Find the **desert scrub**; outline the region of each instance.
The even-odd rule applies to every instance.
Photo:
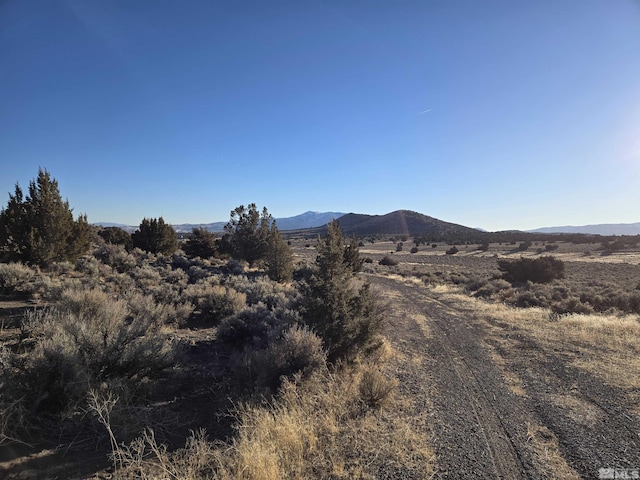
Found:
[[[155,268],[146,264],[141,267],[137,267],[131,270],[129,273],[134,280],[138,288],[145,290],[153,286],[159,285],[161,283],[162,279],[160,272]]]
[[[106,244],[94,249],[93,256],[103,263],[110,266],[120,273],[125,273],[130,271],[137,266],[137,260],[135,256],[127,252],[127,250],[121,245]]]
[[[220,341],[228,345],[241,350],[246,347],[259,348],[265,348],[272,341],[278,338],[284,330],[300,319],[294,311],[283,309],[271,310],[261,303],[247,308],[234,315],[223,320],[218,328],[217,336]]]
[[[131,310],[125,300],[111,298],[100,290],[64,290],[59,301],[54,307],[29,314],[25,321],[25,331],[29,333],[31,349],[13,358],[13,364],[20,367],[13,369],[8,381],[15,386],[14,397],[24,403],[33,415],[48,414],[57,414],[76,411],[83,402],[88,389],[109,387],[130,393],[135,392],[142,393],[149,382],[175,363],[177,351],[160,330],[160,324],[149,314],[141,315]]]
[[[7,294],[17,291],[31,290],[28,285],[35,275],[36,272],[31,268],[21,263],[0,263],[0,293]]]
[[[378,263],[380,264],[378,265],[389,266],[396,266],[400,263],[398,261],[388,256],[384,256]]]
[[[91,277],[96,277],[100,275],[101,269],[100,268],[101,264],[95,257],[91,257],[85,256],[77,259],[75,267],[76,271],[84,274]]]
[[[314,373],[326,370],[326,354],[322,347],[322,340],[306,327],[295,324],[285,331],[279,339],[269,342],[267,348],[259,349],[251,347],[246,348],[242,355],[237,357],[234,367],[234,375],[242,377],[244,385],[248,383],[260,388],[268,388],[275,392],[285,377],[291,380],[297,375],[302,378],[306,378]]]
[[[503,274],[503,278],[512,283],[523,283],[529,281],[536,283],[548,283],[556,279],[560,279],[564,278],[565,267],[563,262],[551,256],[542,256],[538,258],[528,258],[522,257],[516,260],[498,259],[498,268]]]
[[[232,288],[219,285],[211,285],[202,290],[198,293],[197,304],[201,314],[209,321],[216,323],[243,310],[246,306],[246,295]]]
[[[291,298],[295,297],[295,290],[291,287],[283,285],[266,277],[260,277],[254,280],[250,279],[243,275],[230,277],[226,280],[225,284],[245,294],[248,305],[254,305],[259,303],[263,303],[272,308],[280,306],[285,306]]]
[[[203,431],[193,433],[183,450],[172,453],[156,442],[152,432],[147,432],[126,450],[122,470],[118,472],[126,479],[128,474],[143,473],[142,478],[167,479],[181,478],[198,479],[212,478],[227,479],[343,478],[431,478],[434,473],[434,455],[425,445],[425,440],[407,424],[399,422],[391,410],[386,408],[372,409],[363,408],[361,388],[363,372],[357,369],[349,369],[338,375],[326,372],[312,375],[306,380],[285,380],[276,399],[268,404],[242,405],[236,409],[236,435],[226,443],[213,443],[207,440]]]

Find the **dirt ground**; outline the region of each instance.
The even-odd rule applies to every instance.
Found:
[[[425,287],[418,282],[397,276],[371,275],[371,279],[381,296],[389,302],[388,335],[395,349],[410,354],[414,361],[398,368],[401,392],[408,397],[418,392],[429,397],[423,411],[416,411],[416,415],[428,415],[432,420],[433,447],[437,457],[438,469],[435,478],[598,478],[600,468],[640,469],[640,423],[634,403],[629,400],[629,392],[606,383],[584,370],[576,368],[571,361],[575,355],[591,355],[590,351],[575,352],[570,345],[552,350],[522,329],[496,318],[478,315],[466,305]],[[428,384],[428,392],[420,390]]]

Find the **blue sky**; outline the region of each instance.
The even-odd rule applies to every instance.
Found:
[[[142,218],[162,216],[171,223],[224,221],[237,205],[254,202],[281,218],[311,210],[382,214],[399,209],[410,209],[448,221],[493,230],[572,224],[640,222],[640,2],[619,0],[505,1],[151,1],[0,1],[0,193],[3,206],[17,181],[25,188],[41,166],[49,170],[77,213],[86,212],[90,220],[138,224]]]

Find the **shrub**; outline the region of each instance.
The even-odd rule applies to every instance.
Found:
[[[270,344],[268,348],[257,352],[252,355],[251,362],[254,366],[259,386],[260,385],[275,389],[279,386],[282,378],[293,379],[294,375],[299,374],[305,377],[326,368],[326,354],[322,348],[322,340],[306,327],[295,325],[283,334],[282,338]]]
[[[127,252],[123,246],[107,244],[97,248],[94,252],[94,256],[103,263],[109,265],[120,273],[126,273],[137,267],[137,261],[134,255]]]
[[[197,303],[198,307],[202,314],[212,321],[217,322],[237,313],[246,307],[246,295],[231,288],[218,285],[214,285],[207,288],[200,297]]]
[[[375,409],[379,409],[390,402],[392,394],[397,387],[398,383],[396,379],[390,379],[386,377],[374,366],[368,366],[364,368],[360,381],[359,390],[361,400],[367,408]]]
[[[21,385],[21,395],[34,413],[45,412],[56,413],[72,407],[83,400],[88,388],[100,387],[104,383],[131,391],[138,390],[144,385],[144,380],[156,376],[174,363],[176,352],[160,332],[159,325],[151,315],[138,315],[132,312],[125,301],[111,299],[99,290],[64,290],[55,308],[31,314],[27,322],[28,330],[35,342],[35,348],[22,359],[24,365],[22,371],[13,381]]]
[[[76,262],[75,269],[79,272],[83,273],[89,276],[95,277],[99,275],[100,271],[100,264],[98,260],[94,257],[80,257]]]
[[[413,254],[417,253],[419,250],[419,248],[415,246],[411,248],[410,253]]]
[[[545,246],[545,250],[549,252],[557,249],[560,247],[556,244],[548,244]]]
[[[459,250],[455,245],[446,250],[446,255],[453,255],[458,253],[459,251]]]
[[[269,338],[276,338],[280,333],[282,326],[282,322],[273,311],[269,310],[263,305],[258,305],[248,308],[222,321],[217,332],[218,339],[224,343],[240,349],[246,345],[251,345],[259,347],[265,347]]]
[[[378,263],[381,265],[388,266],[396,266],[400,263],[398,261],[388,256],[384,256]]]
[[[5,293],[11,293],[15,291],[20,291],[25,290],[28,283],[34,276],[36,272],[27,266],[20,263],[12,263],[4,264],[0,264],[0,292]]]
[[[399,242],[396,246],[396,252],[400,252],[403,251],[404,244],[402,243],[404,242]]]
[[[203,228],[194,228],[189,239],[184,246],[185,253],[190,257],[195,257],[208,258],[216,255],[217,251],[216,244],[216,235]]]
[[[523,283],[529,281],[536,283],[547,283],[557,279],[564,278],[564,262],[551,256],[543,256],[535,259],[529,258],[521,258],[517,260],[498,259],[498,269],[503,272],[503,278],[512,283]]]
[[[531,241],[526,241],[521,243],[520,243],[517,249],[517,251],[524,251],[528,250],[531,246],[532,245]]]

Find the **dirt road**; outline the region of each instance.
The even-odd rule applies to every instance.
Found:
[[[435,478],[599,478],[601,468],[624,468],[629,475],[640,469],[640,425],[624,393],[570,364],[564,352],[549,351],[516,327],[479,317],[463,305],[445,301],[422,285],[396,277],[371,276],[371,281],[389,304],[388,336],[403,360],[395,367],[402,394],[414,399],[415,414],[431,416],[433,444],[437,457],[438,469]],[[419,400],[418,395],[428,395],[429,399]]]

